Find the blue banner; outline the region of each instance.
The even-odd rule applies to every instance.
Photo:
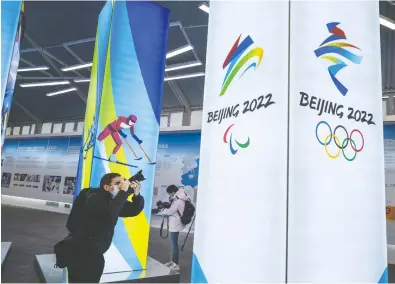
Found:
[[[19,17],[21,9],[22,1],[2,1],[1,6],[1,102],[3,102],[9,70],[11,62],[14,46]]]
[[[20,44],[22,29],[21,21],[22,19],[22,15],[20,10],[21,2],[9,2],[14,4],[3,4],[8,2],[3,2],[2,5],[2,73],[2,102],[1,125],[1,145],[3,145],[5,137],[5,133],[13,97],[14,89],[20,57]],[[13,46],[8,45],[8,37],[13,35]],[[4,92],[3,90],[4,84],[3,77],[8,74]],[[16,20],[10,17],[16,17],[17,27],[15,32],[14,30],[14,21]],[[7,52],[11,49],[10,59],[10,63],[5,56],[9,56]],[[14,12],[19,8],[18,13]]]

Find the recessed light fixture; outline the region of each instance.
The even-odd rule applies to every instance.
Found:
[[[26,87],[37,87],[48,86],[65,85],[70,84],[70,81],[66,81],[62,80],[64,81],[54,81],[42,82],[30,83],[26,83],[20,84],[20,86],[25,88]]]
[[[38,66],[36,67],[26,67],[18,68],[17,72],[19,73],[20,72],[37,71],[40,71],[47,70],[50,68],[46,66]]]
[[[380,24],[392,30],[395,30],[395,21],[389,19],[381,15],[380,16]]]
[[[205,3],[204,3],[200,5],[199,8],[200,9],[203,11],[207,13],[209,13],[209,6]]]
[[[62,90],[49,93],[46,94],[46,96],[53,96],[66,93],[78,90],[75,88],[68,88],[70,89],[66,89]]]
[[[90,82],[90,79],[74,79],[75,84],[76,83],[79,83]]]
[[[176,56],[180,54],[184,53],[193,49],[193,46],[189,44],[188,45],[181,47],[171,51],[166,54],[166,59]]]
[[[195,73],[182,75],[166,77],[164,80],[165,81],[177,80],[182,79],[197,77],[203,76],[206,74],[202,72],[198,72],[200,73]]]
[[[202,62],[198,61],[191,61],[193,62],[189,62],[178,64],[176,64],[168,66],[167,67],[165,70],[166,72],[171,71],[183,69],[193,67],[202,65]]]
[[[90,63],[86,63],[70,66],[62,68],[61,70],[65,72],[68,71],[76,70],[79,69],[88,68],[92,66],[92,62]]]

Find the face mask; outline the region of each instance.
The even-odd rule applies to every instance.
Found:
[[[115,190],[111,191],[112,196],[114,197],[118,194],[119,190],[119,188],[117,184],[116,186],[115,184],[114,189]]]

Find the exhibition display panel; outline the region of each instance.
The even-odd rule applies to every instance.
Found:
[[[383,91],[380,48],[379,1],[339,2],[323,1],[211,1],[205,12],[209,14],[206,72],[190,75],[205,76],[202,131],[160,132],[160,125],[164,82],[182,77],[181,73],[164,74],[182,65],[166,58],[185,48],[194,52],[195,66],[202,65],[181,24],[169,22],[171,10],[147,1],[106,1],[99,15],[90,74],[88,95],[82,135],[55,134],[9,137],[3,142],[19,60],[19,45],[23,31],[23,1],[5,2],[2,8],[2,112],[2,203],[15,205],[29,200],[38,205],[30,208],[57,208],[56,212],[68,213],[76,197],[86,188],[98,188],[101,179],[106,173],[115,172],[128,179],[139,174],[144,205],[141,213],[118,219],[111,245],[104,255],[105,265],[100,282],[179,282],[180,278],[178,260],[167,266],[148,256],[150,227],[160,219],[160,238],[171,214],[161,205],[173,202],[166,190],[172,184],[183,190],[197,209],[187,225],[181,222],[178,234],[169,234],[173,250],[179,234],[188,231],[184,245],[192,228],[194,232],[191,277],[191,283],[226,282],[361,282],[388,283],[388,263],[395,263],[395,125],[383,124],[381,97]],[[50,283],[68,283],[67,269],[57,268],[55,254],[37,254],[35,264],[42,281]],[[167,54],[169,25],[180,27],[188,44]],[[11,242],[2,242],[2,266],[10,250]],[[183,126],[193,110],[192,103],[181,113]],[[179,85],[169,83],[170,88],[178,95]],[[128,200],[132,201],[134,191],[130,187]]]
[[[385,198],[383,132],[381,96],[380,31],[378,2],[371,1],[330,3],[332,2],[291,2],[290,25],[290,65],[289,162],[288,253],[288,281],[293,282],[376,282],[387,281],[387,252],[385,214],[384,210]]]
[[[75,196],[84,188],[97,188],[103,175],[110,172],[117,172],[127,179],[141,171],[146,179],[142,182],[141,193],[145,200],[143,212],[132,218],[120,218],[116,225],[112,245],[105,255],[105,264],[104,273],[110,273],[146,269],[150,217],[155,168],[164,75],[167,35],[169,23],[169,10],[149,2],[136,2],[108,1],[100,17],[93,64],[84,128],[83,145],[80,158]]]
[[[210,7],[203,117],[197,212],[195,229],[192,282],[285,282],[286,256],[287,176],[288,49],[288,18],[289,10],[288,3],[284,1],[268,2],[234,2],[212,1]]]
[[[380,39],[378,2],[318,2],[306,1],[237,3],[215,1],[210,3],[210,12],[201,149],[201,164],[192,274],[191,281],[196,283],[207,282],[384,282],[388,281],[386,244],[384,164],[381,91]],[[237,226],[237,230],[227,231],[231,226]]]

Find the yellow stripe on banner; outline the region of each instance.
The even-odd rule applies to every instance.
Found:
[[[83,140],[84,146],[88,139],[88,132],[91,128],[93,124],[93,118],[95,114],[96,110],[97,92],[97,76],[98,54],[98,29],[96,33],[96,38],[94,50],[94,58],[91,71],[91,75],[88,95],[87,102],[85,119],[84,124],[84,131]],[[87,158],[85,158],[82,163],[82,174],[81,189],[88,188],[90,187],[91,168],[93,156],[93,146],[86,154],[83,148],[82,156]]]
[[[146,267],[144,267],[144,268],[139,276],[139,279],[147,277],[146,276]]]
[[[148,248],[149,230],[149,223],[143,211],[138,216],[130,218],[122,218],[129,238],[138,258],[144,269],[146,268],[146,264]],[[111,52],[111,41],[110,39],[108,47],[103,87],[103,92],[101,100],[100,115],[99,114],[100,124],[103,128],[116,119],[116,115],[113,95],[110,64],[111,60],[110,56]],[[127,179],[132,174],[127,166],[114,163],[109,163],[110,171],[118,173]],[[109,135],[109,139],[104,139],[105,150],[108,157],[110,156],[115,146],[115,143]],[[118,161],[128,163],[123,147],[121,147],[117,153],[116,158]]]

